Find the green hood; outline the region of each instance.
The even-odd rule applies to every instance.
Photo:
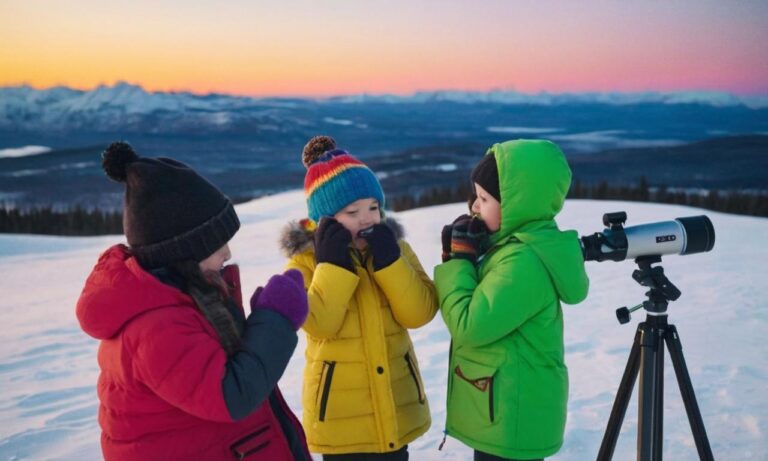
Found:
[[[571,171],[561,150],[553,142],[541,140],[516,140],[495,144],[488,150],[488,154],[494,154],[499,174],[499,185],[501,201],[501,229],[492,237],[496,240],[507,237],[513,233],[523,230],[532,222],[551,221],[561,210],[571,182]]]
[[[499,185],[501,201],[501,225],[499,231],[491,235],[491,245],[503,244],[514,238],[530,246],[546,267],[561,299],[568,304],[578,303],[587,296],[588,282],[578,236],[575,231],[560,232],[554,219],[561,210],[571,183],[571,171],[563,153],[554,143],[544,140],[514,140],[493,145],[487,153],[495,155],[499,176]]]

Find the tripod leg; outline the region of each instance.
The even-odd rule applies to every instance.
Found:
[[[682,351],[682,345],[674,325],[670,325],[665,337],[676,375],[677,380],[680,390],[699,455],[700,460],[713,461],[713,456],[695,395]]]
[[[641,340],[641,352],[640,387],[638,396],[639,416],[638,437],[637,441],[638,461],[660,461],[662,450],[663,392],[664,345],[663,332],[655,323],[664,324],[660,319],[650,318],[643,329],[643,336]]]
[[[597,458],[597,461],[611,461],[616,445],[620,430],[629,402],[638,373],[640,364],[640,341],[641,335],[640,326],[638,326],[627,363],[614,403]]]

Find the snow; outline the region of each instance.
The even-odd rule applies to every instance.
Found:
[[[443,90],[445,91],[423,91],[408,95],[378,94],[361,94],[329,98],[334,101],[351,104],[376,102],[392,104],[403,103],[420,103],[442,101],[463,104],[480,103],[550,105],[581,103],[593,103],[615,105],[624,105],[648,103],[671,104],[699,104],[717,107],[729,107],[743,105],[752,109],[768,108],[768,97],[764,95],[735,95],[730,93],[714,91],[638,92],[610,92],[556,93],[543,92],[535,93],[524,93],[511,90],[467,91]]]
[[[98,123],[104,124],[113,119],[124,124],[126,117],[147,115],[158,112],[167,112],[193,114],[203,113],[202,117],[211,117],[210,122],[218,126],[230,123],[232,114],[244,108],[265,114],[277,107],[291,107],[290,103],[255,98],[212,94],[202,96],[186,92],[148,92],[140,86],[123,82],[118,82],[112,86],[101,85],[89,91],[77,90],[64,87],[37,90],[28,86],[8,87],[0,87],[0,128],[4,125],[16,129],[21,126],[27,129],[35,128],[42,129],[59,128],[80,122],[88,124]]]
[[[445,163],[443,164],[438,164],[434,165],[434,169],[438,171],[445,172],[450,172],[455,171],[459,168],[456,164],[452,163]]]
[[[345,126],[352,126],[359,129],[367,129],[369,125],[362,123],[357,123],[351,120],[334,118],[332,117],[324,117],[323,122],[334,125]]]
[[[660,147],[680,145],[685,143],[684,141],[672,139],[636,139],[625,137],[634,134],[623,130],[603,130],[601,131],[596,131],[568,134],[552,134],[547,137],[554,141],[575,143],[571,150],[584,150],[584,151],[603,148],[610,146],[621,148],[650,147]]]
[[[138,85],[118,81],[113,85],[100,85],[88,91],[59,87],[38,90],[26,85],[0,88],[0,126],[17,127],[61,128],[62,124],[101,119],[108,116],[121,118],[151,114],[156,112],[187,113],[212,112],[212,123],[222,125],[231,122],[232,117],[241,110],[255,110],[265,114],[277,108],[289,109],[297,107],[295,102],[272,98],[257,98],[218,94],[198,95],[187,92],[149,92]],[[487,91],[424,91],[406,95],[376,94],[362,94],[327,98],[319,101],[356,104],[361,103],[413,104],[442,101],[463,104],[488,103],[495,104],[530,105],[591,104],[626,105],[647,103],[668,104],[698,104],[716,107],[745,106],[753,109],[768,108],[768,95],[735,95],[725,92],[701,91],[612,93],[587,92],[583,93],[523,93],[512,90],[491,90]],[[324,123],[366,129],[367,125],[340,118],[326,117]],[[506,132],[507,127],[498,127],[504,131],[497,131],[490,127],[490,132]]]
[[[559,132],[564,130],[560,128],[546,128],[532,127],[510,126],[489,126],[486,130],[492,133],[517,134],[541,134],[554,133]]]
[[[325,117],[324,116],[323,121],[330,124],[334,124],[344,126],[350,126],[354,124],[354,122],[349,120],[332,118],[333,117]]]
[[[51,147],[33,145],[24,146],[15,148],[8,148],[0,149],[0,159],[5,158],[17,157],[21,157],[40,154],[45,153],[51,151]]]
[[[768,460],[768,361],[765,338],[768,333],[768,312],[764,307],[768,292],[765,262],[768,258],[768,247],[762,239],[768,229],[767,219],[723,214],[685,207],[644,203],[570,200],[558,219],[562,228],[576,228],[582,236],[601,230],[603,212],[625,210],[632,225],[703,214],[710,216],[718,235],[711,253],[684,256],[666,256],[663,263],[667,276],[684,294],[669,306],[669,319],[678,329],[693,384],[715,459]],[[5,329],[0,341],[0,460],[100,460],[95,386],[98,373],[96,358],[97,342],[80,331],[73,309],[83,283],[101,250],[124,239],[120,236],[73,238],[21,235],[0,235],[0,323]],[[564,306],[567,363],[570,371],[569,413],[564,446],[552,461],[579,461],[595,458],[626,361],[640,314],[628,325],[618,325],[613,310],[642,302],[645,290],[631,279],[635,264],[627,262],[587,263],[591,284],[589,299],[577,306]],[[284,222],[305,216],[303,193],[296,191],[268,197],[236,206],[243,225],[231,243],[235,262],[240,263],[246,296],[271,274],[282,270],[284,261],[275,244]],[[410,444],[411,460],[471,460],[471,450],[450,437],[442,451],[437,451],[444,423],[449,336],[439,316],[426,327],[411,331],[432,410],[433,425],[427,434]],[[462,203],[394,213],[405,226],[408,240],[429,272],[439,262],[441,226],[466,210]],[[668,354],[665,355],[664,458],[672,460],[698,459]],[[304,341],[303,337],[280,384],[292,408],[299,414]],[[635,459],[637,419],[637,386],[624,421],[614,460]]]

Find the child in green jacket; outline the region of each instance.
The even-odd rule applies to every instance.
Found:
[[[446,434],[457,438],[475,450],[475,460],[522,460],[541,459],[557,452],[562,444],[567,411],[568,377],[564,359],[562,302],[575,305],[585,299],[589,287],[577,232],[559,230],[554,218],[562,208],[571,180],[571,171],[561,150],[552,142],[540,140],[516,140],[493,145],[471,173],[476,198],[471,206],[473,217],[463,215],[442,230],[443,263],[435,268],[435,281],[443,317],[452,337],[449,369]]]

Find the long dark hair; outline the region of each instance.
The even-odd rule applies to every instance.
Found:
[[[227,303],[231,301],[228,286],[219,273],[211,271],[203,273],[197,262],[188,260],[171,264],[168,268],[183,282],[182,290],[193,298],[197,307],[214,328],[221,344],[229,357],[240,349],[240,335],[239,330],[232,315],[227,307]]]

